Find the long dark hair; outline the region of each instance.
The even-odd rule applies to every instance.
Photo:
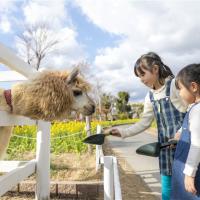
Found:
[[[169,76],[173,78],[174,78],[174,76],[171,70],[168,66],[163,63],[160,57],[160,56],[153,52],[149,52],[149,53],[142,55],[136,62],[134,68],[134,72],[137,77],[139,76],[138,73],[142,74],[144,73],[143,69],[145,69],[151,72],[152,72],[153,67],[156,65],[159,67],[159,82],[162,84],[164,84],[164,80]]]
[[[184,67],[184,68],[180,70],[176,77],[176,86],[179,90],[179,84],[177,83],[181,82],[189,91],[190,83],[193,82],[194,82],[198,84],[200,89],[200,64],[191,64]]]

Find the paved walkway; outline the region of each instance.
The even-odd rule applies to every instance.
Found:
[[[135,136],[124,139],[123,139],[116,137],[111,136],[107,137],[107,140],[110,146],[119,156],[124,158],[133,169],[134,170],[136,174],[140,175],[145,182],[149,187],[154,195],[158,196],[158,199],[161,199],[161,192],[160,194],[161,188],[159,170],[158,162],[158,158],[144,156],[136,154],[135,150],[140,146],[144,144],[150,143],[156,141],[156,137],[151,134],[146,133],[148,132],[144,132]]]

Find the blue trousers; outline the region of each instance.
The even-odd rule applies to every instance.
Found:
[[[162,191],[162,200],[170,200],[171,186],[171,176],[161,175],[161,179]]]

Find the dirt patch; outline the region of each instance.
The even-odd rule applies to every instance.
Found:
[[[65,154],[57,155],[52,155],[51,160],[51,180],[56,181],[78,181],[97,180],[101,180],[102,175],[100,172],[96,173],[96,168],[95,153],[91,154],[85,154],[81,155],[73,153],[69,153]]]

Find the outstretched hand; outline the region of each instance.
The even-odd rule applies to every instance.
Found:
[[[121,135],[118,129],[114,128],[110,129],[106,129],[104,132],[105,134],[109,134],[113,136],[121,137]]]

